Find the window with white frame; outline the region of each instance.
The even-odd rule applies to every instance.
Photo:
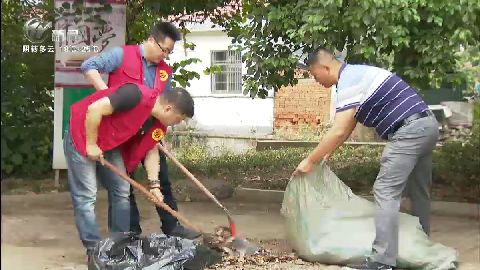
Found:
[[[237,94],[242,93],[242,68],[241,53],[238,51],[224,50],[226,51],[211,51],[211,60],[212,65],[221,67],[221,72],[211,75],[212,89],[212,93],[217,94]]]

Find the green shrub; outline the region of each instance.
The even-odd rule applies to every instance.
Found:
[[[370,190],[375,180],[380,168],[380,160],[383,148],[380,146],[371,146],[366,145],[360,146],[350,146],[346,145],[339,148],[332,157],[330,163],[332,169],[337,175],[341,179],[355,191]]]
[[[472,135],[465,141],[451,141],[444,144],[441,148],[437,150],[434,156],[434,172],[437,179],[443,183],[452,185],[455,188],[478,188],[480,185],[480,103],[476,102],[474,109],[474,121],[472,129]]]
[[[447,143],[439,150],[435,153],[434,160],[434,166],[435,176],[443,183],[447,183],[457,187],[477,187],[480,183],[480,159],[479,157],[480,145],[477,140],[476,142],[470,140],[467,142],[453,141]]]
[[[2,179],[7,176],[13,176],[42,177],[52,172],[51,156],[52,150],[51,134],[54,133],[50,125],[39,125],[21,128],[17,127],[2,127],[1,134],[1,165]]]
[[[256,151],[252,150],[242,154],[235,154],[220,148],[214,155],[205,145],[202,139],[187,136],[182,138],[181,146],[174,149],[175,154],[182,164],[188,168],[193,174],[201,176],[223,176],[227,179],[241,184],[245,176],[261,176],[258,181],[264,181],[269,183],[258,184],[258,188],[272,188],[285,189],[290,174],[301,161],[314,148],[291,148],[275,150]],[[433,176],[434,184],[448,184],[460,194],[458,191],[480,186],[480,163],[479,118],[480,110],[477,105],[476,110],[477,114],[472,136],[465,142],[455,141],[449,142],[434,151],[433,168]],[[334,172],[348,185],[356,192],[366,193],[370,191],[379,171],[383,146],[369,145],[358,146],[344,145],[335,151],[328,163]],[[173,178],[185,176],[171,163],[169,169]]]
[[[309,148],[291,148],[275,150],[256,151],[252,150],[242,154],[236,154],[223,150],[213,156],[206,147],[195,142],[183,143],[181,148],[175,149],[175,153],[180,162],[191,171],[195,175],[213,176],[218,175],[225,176],[229,179],[233,178],[239,180],[237,176],[244,175],[257,175],[277,177],[282,178],[282,183],[270,183],[283,190],[288,182],[289,175],[294,169],[308,154],[313,149]],[[373,146],[343,146],[334,153],[328,162],[334,172],[350,186],[356,190],[361,189],[370,188],[375,179],[379,169],[379,161],[383,147]],[[174,178],[183,174],[171,163],[168,169]]]
[[[293,168],[293,164],[298,164],[308,153],[308,149],[297,148],[263,151],[257,152],[252,150],[242,154],[236,154],[227,151],[223,151],[218,155],[212,156],[203,146],[192,145],[177,151],[177,157],[187,168],[193,172],[208,175],[227,173],[238,173],[247,171],[260,169],[266,171],[272,171],[286,167]]]

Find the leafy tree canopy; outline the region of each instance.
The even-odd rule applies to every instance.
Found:
[[[218,23],[227,29],[229,36],[233,37],[238,48],[242,50],[248,71],[244,78],[245,91],[252,96],[264,97],[269,89],[275,89],[298,82],[294,77],[294,69],[301,55],[305,55],[315,47],[321,45],[334,50],[342,51],[346,49],[347,55],[346,60],[350,63],[366,63],[380,66],[393,71],[421,90],[440,86],[447,79],[457,85],[468,83],[473,89],[472,76],[466,76],[466,72],[458,72],[462,66],[460,50],[479,46],[480,30],[480,2],[476,0],[447,1],[407,0],[398,1],[386,0],[366,0],[362,1],[340,0],[298,0],[254,1],[244,0],[242,4],[242,9],[229,20],[219,20]]]

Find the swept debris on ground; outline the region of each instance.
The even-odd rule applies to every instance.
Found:
[[[211,248],[223,253],[222,262],[207,268],[211,269],[242,270],[273,269],[291,269],[295,270],[324,269],[341,269],[337,266],[328,266],[317,263],[312,263],[301,260],[293,253],[286,250],[281,243],[275,242],[263,243],[261,242],[257,243],[249,238],[248,240],[253,243],[258,244],[258,246],[271,246],[273,249],[261,248],[253,255],[248,256],[241,250],[236,249],[233,243],[230,232],[227,227],[216,227],[213,234],[204,236],[203,243]]]
[[[299,270],[322,269],[341,269],[337,266],[327,266],[317,263],[312,263],[306,262],[300,259],[293,253],[280,255],[270,250],[262,249],[256,255],[239,257],[237,256],[224,256],[222,262],[207,269],[243,270],[272,269]]]

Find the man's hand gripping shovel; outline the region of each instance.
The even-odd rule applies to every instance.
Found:
[[[194,182],[199,189],[204,193],[216,204],[224,211],[227,216],[229,223],[230,232],[232,237],[232,248],[238,252],[243,255],[251,255],[257,252],[258,248],[250,243],[245,239],[238,237],[235,223],[231,214],[229,210],[222,204],[220,202],[201,182],[180,163],[162,144],[158,143],[157,146],[187,177]]]

